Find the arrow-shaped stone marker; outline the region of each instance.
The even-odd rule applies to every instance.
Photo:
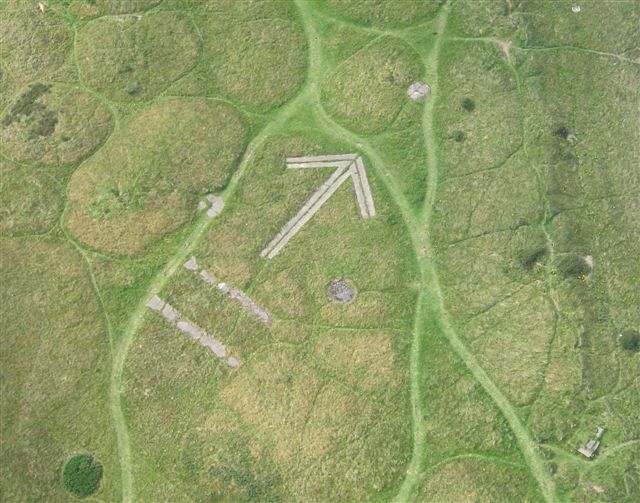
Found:
[[[286,159],[287,169],[299,169],[332,167],[337,169],[312,196],[292,219],[284,225],[277,235],[273,238],[261,252],[261,256],[271,259],[278,254],[287,243],[311,218],[348,178],[351,177],[353,182],[357,200],[362,218],[374,217],[376,213],[371,192],[362,158],[356,153],[349,154],[297,157],[290,157]]]

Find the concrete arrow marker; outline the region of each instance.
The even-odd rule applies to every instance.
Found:
[[[287,169],[306,169],[332,167],[336,168],[333,173],[308,200],[293,218],[286,223],[278,233],[261,252],[261,256],[270,259],[277,255],[293,236],[297,233],[348,178],[352,179],[358,204],[362,218],[374,217],[376,212],[363,160],[357,153],[350,154],[296,157],[290,157],[286,159]]]

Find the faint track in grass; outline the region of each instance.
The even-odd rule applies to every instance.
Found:
[[[532,475],[536,480],[542,495],[548,503],[557,501],[554,483],[544,465],[536,444],[523,424],[513,406],[485,371],[455,331],[446,309],[433,258],[429,234],[432,210],[436,199],[438,184],[439,164],[436,138],[434,134],[434,111],[438,89],[437,82],[439,54],[443,40],[450,3],[446,3],[437,16],[437,36],[435,44],[428,54],[421,53],[426,73],[432,86],[432,95],[425,101],[422,126],[427,154],[428,187],[424,205],[420,214],[416,216],[396,181],[390,174],[380,156],[368,141],[336,123],[325,111],[322,105],[319,92],[314,86],[315,108],[321,123],[327,131],[337,136],[362,145],[362,149],[370,159],[382,182],[400,211],[412,242],[422,281],[417,303],[410,359],[410,380],[413,423],[412,427],[414,443],[412,456],[405,479],[393,501],[399,503],[411,500],[424,473],[423,465],[425,456],[426,431],[424,426],[421,382],[424,371],[423,362],[423,340],[428,319],[432,318],[453,349],[503,414],[519,444],[523,455]],[[319,77],[321,55],[312,15],[307,4],[297,0],[315,66],[310,73]]]
[[[129,436],[122,401],[122,390],[124,365],[135,334],[141,326],[146,309],[145,305],[148,298],[159,293],[169,280],[182,266],[192,251],[202,239],[213,220],[203,211],[189,235],[180,245],[164,267],[152,280],[149,287],[139,301],[130,317],[122,336],[116,347],[112,367],[109,396],[111,413],[113,418],[121,467],[122,489],[122,499],[124,503],[134,502],[133,482],[131,472],[131,456]],[[249,163],[257,150],[272,133],[276,129],[282,125],[306,100],[310,92],[306,83],[296,97],[277,111],[271,120],[248,145],[236,171],[229,184],[221,194],[225,201],[235,193],[239,182],[247,170]]]

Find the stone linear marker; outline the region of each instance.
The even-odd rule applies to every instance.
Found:
[[[235,358],[230,356],[226,358],[228,353],[225,347],[219,342],[207,335],[192,323],[182,318],[173,307],[157,296],[153,296],[147,303],[146,306],[159,313],[169,322],[175,325],[181,331],[191,338],[210,350],[217,357],[221,359],[226,359],[226,363],[233,368],[239,368],[240,362]]]
[[[288,169],[303,169],[332,167],[336,169],[332,174],[308,200],[292,219],[287,222],[261,252],[261,256],[271,259],[278,254],[288,242],[312,217],[321,207],[350,176],[353,182],[356,198],[362,218],[374,217],[376,213],[370,187],[362,158],[355,153],[348,154],[294,157],[286,157],[286,165]]]
[[[223,282],[219,282],[214,276],[204,269],[200,268],[197,263],[196,259],[192,256],[184,265],[184,267],[196,273],[208,284],[214,286],[219,290],[224,293],[246,311],[250,314],[256,317],[265,323],[270,324],[272,320],[268,313],[243,292],[229,286]]]

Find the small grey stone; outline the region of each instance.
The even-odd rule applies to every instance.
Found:
[[[345,303],[352,301],[355,296],[355,290],[351,286],[345,279],[341,278],[337,278],[332,281],[329,285],[327,294],[330,299],[338,302]]]
[[[155,311],[161,311],[165,304],[165,302],[157,296],[153,296],[147,303],[146,306],[150,308]]]
[[[191,337],[198,340],[204,335],[197,328],[190,323],[185,321],[179,321],[177,324],[177,328],[186,333]]]
[[[198,202],[198,206],[197,206],[199,210],[205,209],[207,205],[206,205],[205,201],[202,200]]]
[[[230,367],[234,368],[238,368],[240,366],[240,362],[235,358],[234,357],[230,357],[227,359],[227,363]]]
[[[198,270],[197,262],[196,261],[195,257],[192,256],[184,265],[184,267],[190,270],[194,271]]]
[[[428,84],[417,81],[414,81],[409,87],[407,91],[407,95],[414,100],[423,99],[429,94],[430,88]]]

